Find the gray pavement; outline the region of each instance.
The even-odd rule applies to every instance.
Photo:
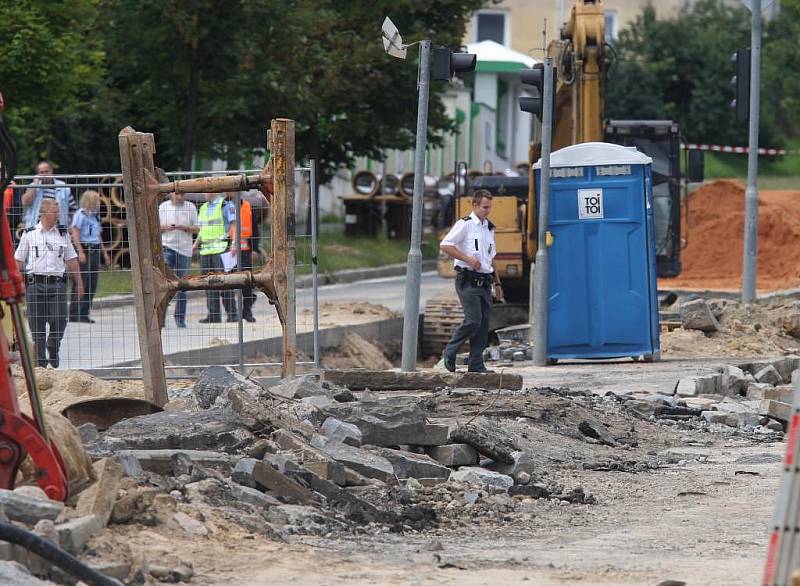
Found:
[[[68,323],[61,351],[61,369],[101,368],[139,359],[138,335],[133,303],[119,306],[98,306],[91,311],[95,324]],[[163,352],[167,355],[178,352],[238,342],[238,323],[202,324],[197,322],[206,315],[205,298],[202,294],[190,296],[187,309],[187,329],[180,329],[175,325],[172,306],[168,309],[167,320],[162,336]],[[403,312],[404,305],[405,275],[323,286],[319,290],[319,303],[357,303],[366,302],[383,305],[394,311]],[[259,293],[254,308],[256,323],[243,322],[243,340],[247,341],[281,336],[281,331],[276,312]],[[453,280],[439,278],[434,271],[423,273],[421,295],[421,311],[428,298],[452,291]],[[312,331],[312,289],[297,290],[297,332]]]

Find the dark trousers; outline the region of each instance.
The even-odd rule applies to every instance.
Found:
[[[72,321],[82,318],[88,318],[96,291],[99,278],[99,274],[101,263],[101,253],[99,245],[83,244],[84,251],[86,256],[86,262],[80,264],[80,269],[84,290],[84,295],[80,298],[78,298],[74,287],[72,288],[69,309],[69,317]]]
[[[484,369],[483,352],[488,344],[488,336],[492,302],[491,291],[487,286],[477,287],[462,274],[458,274],[455,287],[464,312],[464,320],[453,334],[444,351],[444,356],[454,361],[458,350],[465,341],[469,339],[470,347],[468,370],[480,370]],[[491,285],[492,278],[490,274],[486,280]]]
[[[233,290],[218,291],[214,290],[206,290],[208,318],[216,321],[221,319],[220,304],[220,295],[229,321],[234,321],[238,319],[236,303]],[[201,268],[201,273],[205,274],[217,272],[222,274],[224,271],[222,261],[219,254],[210,254],[206,255],[200,254]]]
[[[172,249],[164,247],[163,252],[165,265],[173,271],[177,277],[182,278],[188,276],[191,266],[191,256],[185,256]],[[181,324],[185,322],[187,300],[186,291],[179,291],[174,295],[175,303],[175,310],[174,315],[176,323]]]
[[[242,313],[243,317],[247,317],[252,316],[252,308],[256,298],[254,290],[251,288],[242,289]],[[240,270],[244,271],[253,269],[252,260],[252,250],[243,250],[240,252],[241,256],[241,265]]]
[[[26,308],[28,321],[35,349],[38,366],[43,367],[47,366],[49,353],[49,362],[55,369],[59,364],[59,351],[67,321],[67,294],[66,281],[46,283],[40,282],[28,282],[26,286]],[[49,335],[47,330],[49,325]]]

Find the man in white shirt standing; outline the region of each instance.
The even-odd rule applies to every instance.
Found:
[[[160,204],[159,213],[163,253],[166,267],[170,268],[179,279],[187,276],[190,270],[193,248],[193,235],[197,233],[199,229],[198,214],[195,205],[191,201],[186,201],[184,193],[172,193],[169,199]],[[187,300],[185,291],[178,291],[175,296],[176,301],[174,314],[176,325],[180,328],[186,328],[186,310]]]
[[[457,221],[451,230],[440,243],[440,249],[454,259],[454,264],[457,274],[455,287],[464,312],[464,320],[453,334],[443,353],[444,366],[451,372],[455,372],[456,355],[460,347],[467,339],[470,343],[468,372],[488,372],[483,361],[483,352],[487,345],[492,302],[492,295],[499,300],[503,298],[502,286],[494,267],[494,258],[496,253],[494,225],[487,219],[492,207],[492,196],[487,190],[477,190],[472,198],[473,212]]]

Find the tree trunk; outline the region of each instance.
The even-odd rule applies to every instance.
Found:
[[[187,93],[187,107],[181,151],[181,170],[191,170],[192,160],[194,152],[195,132],[197,117],[198,88],[199,84],[200,69],[198,55],[198,44],[196,38],[193,42],[191,50],[191,65],[188,92]]]

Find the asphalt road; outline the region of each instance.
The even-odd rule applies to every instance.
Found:
[[[69,323],[62,343],[60,367],[65,369],[100,368],[139,359],[138,335],[133,304],[116,307],[99,307],[91,311],[95,324]],[[186,329],[178,329],[172,318],[173,307],[168,310],[167,322],[162,334],[163,354],[238,342],[238,323],[202,324],[197,321],[206,315],[205,299],[201,294],[189,298]],[[371,303],[383,305],[396,312],[403,313],[405,301],[405,276],[399,276],[319,287],[319,303]],[[243,322],[243,341],[281,336],[281,329],[274,309],[266,303],[265,298],[259,293],[254,309],[256,323]],[[452,280],[440,278],[435,272],[426,272],[422,276],[420,298],[420,312],[429,298],[452,292]],[[314,327],[310,311],[312,305],[312,289],[299,289],[297,293],[297,332],[309,331]]]

